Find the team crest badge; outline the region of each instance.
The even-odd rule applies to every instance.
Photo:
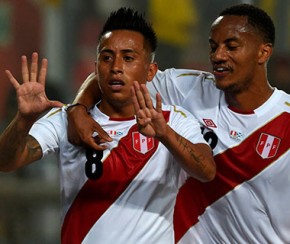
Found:
[[[264,159],[271,158],[275,156],[278,150],[278,149],[281,139],[277,137],[268,134],[262,133],[261,133],[256,149],[256,150],[260,156]]]
[[[146,153],[154,148],[154,139],[150,137],[147,137],[143,135],[138,132],[134,132],[132,133],[133,139],[133,146],[134,150],[135,150],[143,154],[147,154]]]

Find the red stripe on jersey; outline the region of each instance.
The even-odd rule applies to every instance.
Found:
[[[82,242],[84,238],[92,227],[102,215],[116,200],[124,191],[132,181],[136,177],[152,156],[158,147],[158,141],[154,139],[154,148],[145,154],[142,154],[133,149],[132,134],[133,132],[137,131],[137,125],[133,125],[125,137],[120,140],[118,147],[113,149],[110,154],[103,163],[103,175],[98,180],[88,180],[82,188],[65,216],[61,234],[62,244],[78,244]],[[165,118],[168,122],[169,113],[165,113],[166,117]]]
[[[198,222],[198,216],[202,215],[206,208],[214,202],[226,194],[238,185],[252,178],[258,174],[264,169],[272,163],[273,163],[282,155],[290,149],[290,142],[289,138],[290,134],[290,128],[289,124],[290,118],[290,114],[285,112],[267,124],[260,128],[243,141],[241,144],[233,148],[230,148],[221,154],[214,156],[217,167],[217,175],[213,181],[206,183],[202,183],[192,178],[187,181],[180,190],[176,201],[174,217],[175,241],[178,242],[187,231],[187,230]],[[256,150],[260,137],[262,133],[270,135],[281,140],[275,156],[270,158],[263,159]]]

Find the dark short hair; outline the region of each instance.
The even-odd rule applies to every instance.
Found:
[[[157,39],[156,34],[152,27],[152,26],[145,18],[144,14],[141,14],[134,10],[130,8],[128,8],[122,7],[116,11],[112,12],[107,20],[104,25],[99,37],[99,41],[100,40],[102,36],[108,32],[115,30],[130,30],[135,31],[141,33],[144,37],[145,40],[149,47],[151,52],[155,52],[155,51],[157,47]]]
[[[249,4],[239,4],[225,9],[218,15],[221,16],[229,15],[240,16],[246,16],[248,19],[248,23],[258,31],[262,35],[264,43],[271,43],[274,47],[275,39],[275,27],[273,22],[270,16],[263,10],[253,5]]]

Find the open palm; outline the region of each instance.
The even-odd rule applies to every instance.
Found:
[[[154,107],[148,90],[144,84],[139,84],[136,80],[131,89],[132,95],[132,99],[138,127],[139,132],[146,136],[152,137],[156,137],[158,138],[163,136],[166,132],[167,128],[167,124],[164,118],[162,111],[161,98],[159,94],[156,95],[156,108]]]
[[[18,108],[19,113],[24,117],[37,117],[44,112],[53,107],[59,107],[63,105],[63,104],[57,101],[50,101],[47,97],[45,91],[45,83],[47,71],[47,59],[43,59],[41,63],[41,67],[38,75],[38,54],[33,52],[30,70],[29,72],[26,55],[21,57],[22,75],[23,82],[22,84],[16,80],[10,71],[6,69],[6,73],[10,81],[14,87],[16,91],[17,96]]]

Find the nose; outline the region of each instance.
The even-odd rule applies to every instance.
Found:
[[[114,62],[113,60],[111,69],[113,73],[121,73],[123,70],[123,65],[122,58],[120,57],[115,57]]]
[[[225,48],[221,47],[217,47],[216,49],[211,51],[210,56],[210,60],[213,62],[221,62],[226,60],[227,58],[227,50],[226,52]]]

